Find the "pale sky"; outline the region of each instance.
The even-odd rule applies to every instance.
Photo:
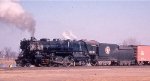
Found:
[[[35,18],[36,22],[36,26],[35,37],[39,39],[42,38],[62,38],[61,34],[65,31],[71,31],[80,39],[96,40],[100,42],[121,44],[123,40],[130,38],[135,38],[142,44],[150,45],[150,1],[141,1],[143,0],[137,1],[133,0],[131,1],[127,0],[119,1],[115,0],[111,1],[110,0],[104,1],[100,0],[100,1],[69,1],[58,1],[43,0],[45,1],[40,0],[36,1],[37,0],[22,0],[24,1],[20,1],[20,2],[24,9],[30,13]],[[29,32],[24,32],[19,30],[14,27],[8,27],[10,26],[3,23],[0,23],[0,49],[4,48],[5,47],[10,47],[14,50],[18,50],[19,48],[19,44],[21,39],[30,37],[28,33]]]

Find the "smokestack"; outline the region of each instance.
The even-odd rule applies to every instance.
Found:
[[[11,25],[13,25],[17,28],[24,31],[28,31],[31,35],[32,36],[34,36],[35,30],[35,21],[29,13],[25,11],[19,3],[19,0],[0,0],[0,22]]]

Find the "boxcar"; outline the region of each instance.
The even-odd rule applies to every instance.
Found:
[[[137,58],[137,63],[140,65],[146,64],[150,64],[150,46],[142,45],[141,46],[137,46],[136,48]]]

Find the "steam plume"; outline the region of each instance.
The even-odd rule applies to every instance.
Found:
[[[71,31],[66,31],[62,33],[63,37],[66,39],[77,39],[77,35],[76,37]]]
[[[77,39],[77,36],[75,35],[70,31],[70,35],[73,39]]]
[[[68,32],[63,32],[62,34],[65,39],[71,39]]]
[[[13,25],[18,28],[25,31],[26,30],[31,33],[31,36],[34,36],[35,30],[35,22],[31,15],[23,9],[21,5],[19,4],[19,0],[0,0],[0,22],[2,22],[6,24]]]

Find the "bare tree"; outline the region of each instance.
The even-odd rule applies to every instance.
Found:
[[[1,50],[0,53],[0,58],[3,58],[4,60],[5,56],[4,50]]]
[[[11,48],[6,47],[4,49],[5,53],[5,57],[8,61],[10,58],[11,52]]]
[[[2,51],[0,51],[0,58],[3,58]]]
[[[3,50],[3,58],[8,60],[11,59],[15,59],[17,56],[17,52],[13,51],[12,51],[10,47],[5,47]]]
[[[140,43],[136,40],[138,39],[132,38],[127,38],[129,39],[124,40],[122,44],[125,45],[140,45]]]
[[[16,59],[17,55],[17,52],[11,51],[10,58],[15,59]]]

